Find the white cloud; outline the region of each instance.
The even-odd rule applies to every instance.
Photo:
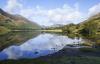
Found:
[[[11,12],[15,13],[19,10],[17,9],[21,9],[22,8],[22,4],[19,3],[18,0],[8,0],[7,3],[7,5],[3,8],[6,10],[11,13],[13,13]]]
[[[75,20],[82,18],[82,16],[83,14],[78,10],[78,8],[75,7],[75,8],[73,8],[67,5],[63,5],[61,8],[49,9],[49,10],[46,10],[46,9],[39,9],[39,10],[36,10],[36,12],[33,13],[34,16],[40,16],[46,18],[46,20],[43,20],[43,21],[41,20],[43,25],[43,22],[47,22],[50,23],[51,22],[52,24],[68,24],[68,23],[74,22]],[[47,20],[47,19],[49,19]]]
[[[27,18],[36,22],[41,25],[45,25],[60,24],[66,24],[74,22],[74,23],[78,23],[80,21],[77,19],[81,19],[83,16],[83,15],[79,10],[79,4],[77,3],[75,3],[74,7],[72,7],[66,4],[62,5],[62,7],[53,9],[48,9],[50,10],[46,9],[45,10],[42,6],[41,8],[38,4],[35,8],[27,8],[27,6],[23,6],[23,4],[17,0],[8,0],[7,5],[6,4],[5,8],[8,12],[21,14],[22,15],[25,17],[27,17]]]
[[[100,3],[99,3],[95,5],[90,8],[89,9],[88,15],[91,15],[89,16],[96,14],[100,12]]]

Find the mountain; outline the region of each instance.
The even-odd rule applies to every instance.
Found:
[[[40,29],[41,27],[37,24],[36,23],[31,21],[20,15],[13,15],[6,12],[1,9],[0,10],[0,26],[3,26],[10,29]]]
[[[51,27],[47,29],[63,29],[61,30],[67,34],[79,34],[84,35],[89,37],[90,36],[94,37],[99,34],[100,36],[100,13],[99,13],[97,14],[96,14],[90,17],[86,20],[78,24],[73,24],[73,23],[61,26],[57,27]]]
[[[97,14],[92,16],[86,20],[78,24],[71,24],[73,25],[70,24],[63,27],[63,31],[71,34],[79,34],[89,37],[94,38],[98,36],[99,34],[100,36],[100,13]],[[99,36],[98,38],[100,38]]]
[[[94,36],[98,35],[96,36],[100,35],[100,13],[99,13],[95,15],[90,17],[90,18],[85,21],[83,21],[85,22],[80,25],[82,28],[80,31],[81,34],[88,35],[92,35],[92,37],[96,37]],[[100,37],[99,36],[99,38],[100,38]]]

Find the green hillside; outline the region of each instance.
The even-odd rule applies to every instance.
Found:
[[[70,24],[62,26],[62,28],[63,32],[77,34],[89,35],[93,35],[100,34],[100,13],[99,13],[95,15],[82,22],[78,24]],[[60,26],[60,28],[61,28],[61,27]]]
[[[26,29],[40,29],[40,26],[34,22],[30,21],[27,19],[23,17],[21,15],[12,15],[12,14],[7,13],[7,12],[3,11],[2,9],[0,9],[0,27],[2,26],[3,27],[10,30],[26,30]],[[0,33],[1,33],[1,31],[3,32],[3,30],[0,30]],[[9,31],[7,30],[6,32]],[[4,31],[5,32],[5,31]]]
[[[92,34],[97,35],[95,34],[100,34],[100,13],[97,14],[91,17],[82,23],[81,22],[80,27],[82,27],[82,30],[81,28],[80,33],[86,34],[90,34],[91,35]]]
[[[93,16],[92,16],[86,20],[78,24],[73,24],[73,23],[65,25],[63,25],[58,27],[54,27],[44,28],[48,30],[49,29],[54,29],[52,30],[58,29],[62,29],[62,31],[63,33],[71,36],[80,35],[90,38],[100,38],[100,37],[97,36],[100,35],[100,13],[97,14]]]

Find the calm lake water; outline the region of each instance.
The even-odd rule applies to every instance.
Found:
[[[0,36],[0,60],[13,59],[19,59],[36,58],[42,56],[46,56],[46,55],[55,53],[63,49],[64,48],[76,48],[85,47],[83,46],[78,45],[84,42],[84,39],[75,37],[76,38],[70,38],[67,36],[66,36],[59,34],[43,33],[35,31],[33,32],[11,32],[7,34]]]

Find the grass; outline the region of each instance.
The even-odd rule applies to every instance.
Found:
[[[69,57],[63,56],[59,58],[56,57],[52,58],[45,59],[47,60],[39,59],[30,59],[24,60],[26,59],[20,60],[11,60],[1,61],[0,64],[100,64],[100,57]]]
[[[54,30],[41,30],[39,31],[50,32],[62,32],[62,30],[60,29],[56,29]]]

